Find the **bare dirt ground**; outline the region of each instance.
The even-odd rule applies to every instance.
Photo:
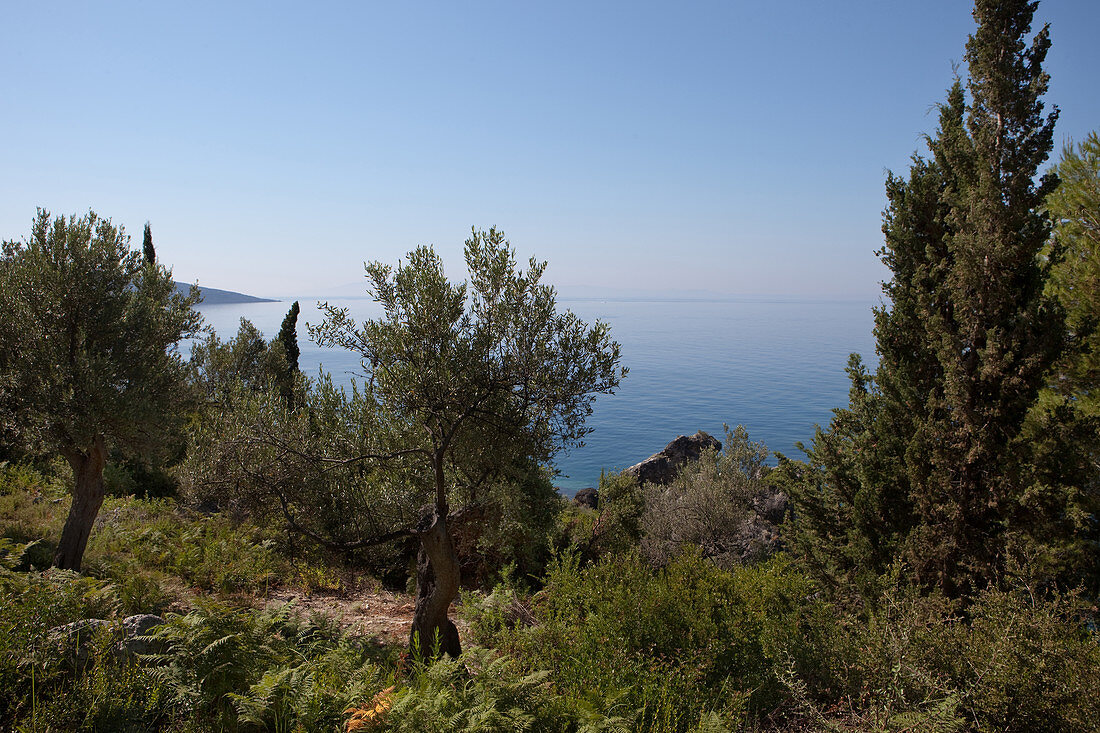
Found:
[[[349,634],[373,638],[382,644],[404,644],[408,642],[416,599],[411,595],[383,590],[365,591],[352,594],[304,593],[293,590],[278,590],[271,593],[265,605],[270,606],[291,603],[304,618],[317,612],[334,620]],[[468,630],[468,626],[462,619],[456,618],[453,606],[451,617],[463,637]]]

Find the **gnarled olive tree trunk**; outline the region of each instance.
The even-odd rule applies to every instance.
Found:
[[[104,484],[103,475],[107,454],[104,437],[98,434],[86,451],[70,450],[62,452],[71,467],[74,477],[73,498],[68,517],[63,529],[53,563],[55,567],[78,571],[83,557],[94,521],[104,500]]]
[[[415,532],[421,544],[418,554],[417,579],[417,597],[410,639],[410,648],[421,655],[444,654],[457,657],[462,650],[456,625],[448,618],[450,604],[457,597],[460,579],[460,566],[448,528],[446,515],[434,511],[425,515]]]
[[[461,653],[461,646],[457,629],[448,616],[451,602],[457,597],[460,580],[460,564],[448,527],[448,510],[443,463],[448,441],[443,440],[433,453],[432,458],[435,486],[435,501],[433,507],[426,507],[414,532],[420,541],[417,572],[417,597],[410,637],[410,650],[423,656],[447,654],[456,657]]]

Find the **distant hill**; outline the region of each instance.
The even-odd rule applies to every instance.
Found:
[[[267,299],[226,290],[200,286],[199,289],[202,296],[202,305],[209,305],[232,304],[259,302],[277,302],[272,299]],[[175,282],[176,291],[185,296],[189,293],[191,285],[187,283]]]

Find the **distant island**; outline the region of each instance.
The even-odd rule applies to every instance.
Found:
[[[202,297],[202,304],[207,305],[233,304],[263,302],[277,302],[276,300],[257,297],[236,292],[207,287],[198,286]],[[189,293],[191,285],[187,283],[175,282],[176,291],[185,296]]]

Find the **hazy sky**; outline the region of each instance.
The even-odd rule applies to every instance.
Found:
[[[872,253],[879,245],[885,169],[904,170],[923,133],[935,129],[934,105],[942,100],[974,22],[964,0],[842,0],[682,2],[511,2],[177,2],[5,2],[0,18],[0,239],[26,236],[37,205],[59,214],[95,210],[126,226],[140,246],[141,225],[149,219],[160,258],[183,280],[262,295],[318,294],[361,279],[363,260],[395,260],[417,244],[434,244],[459,277],[462,242],[472,226],[501,226],[521,255],[550,260],[548,278],[565,289],[706,290],[727,293],[874,295],[885,272]],[[1100,1],[1044,0],[1037,19],[1052,25],[1050,102],[1062,109],[1055,145],[1100,127]]]

